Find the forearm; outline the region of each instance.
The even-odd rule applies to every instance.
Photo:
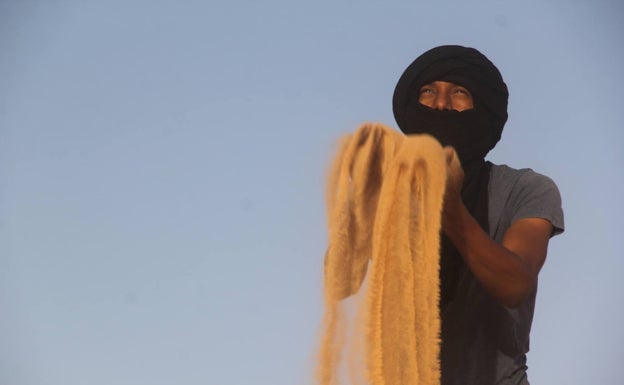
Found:
[[[462,203],[457,203],[453,210],[446,210],[443,219],[443,226],[446,234],[456,247],[470,269],[486,290],[506,306],[511,307],[519,306],[533,291],[536,287],[537,275],[528,263],[515,253],[503,246],[493,241],[485,231],[481,228],[476,220],[468,211]]]

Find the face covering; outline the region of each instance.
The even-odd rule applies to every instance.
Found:
[[[423,105],[414,98],[408,105],[405,113],[406,123],[403,130],[404,134],[429,134],[436,138],[443,146],[450,146],[454,147],[464,168],[468,167],[474,163],[483,160],[490,149],[491,135],[489,115],[482,109],[472,109],[459,112],[450,110],[437,110]]]
[[[447,45],[434,48],[422,54],[409,65],[400,78],[395,89],[393,99],[393,112],[400,129],[405,133],[430,133],[444,144],[453,142],[457,151],[464,154],[464,159],[484,158],[488,151],[494,147],[500,138],[507,116],[508,91],[500,73],[493,63],[476,49],[453,45]],[[451,82],[467,88],[472,93],[475,109],[458,113],[451,111],[429,111],[418,103],[419,90],[424,85],[437,80]],[[466,130],[459,129],[461,124]],[[446,132],[444,128],[451,130]]]

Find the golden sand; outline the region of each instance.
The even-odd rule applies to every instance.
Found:
[[[324,302],[325,306],[317,375],[319,385],[351,384],[356,385],[437,385],[440,381],[439,352],[440,348],[439,287],[439,237],[447,168],[445,151],[436,140],[427,135],[403,135],[380,124],[365,124],[354,133],[343,138],[329,173],[326,192],[329,244],[325,259]],[[346,298],[356,294],[358,298],[352,300],[355,310],[349,313]]]

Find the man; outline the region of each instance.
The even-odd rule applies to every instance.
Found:
[[[393,99],[393,111],[400,129],[406,134],[428,133],[437,138],[442,145],[455,147],[464,171],[454,172],[450,166],[443,215],[443,229],[441,253],[441,293],[442,343],[441,354],[442,384],[528,384],[526,358],[529,347],[529,335],[534,310],[538,274],[545,260],[549,239],[564,230],[559,190],[550,179],[529,169],[517,170],[504,165],[494,165],[484,159],[500,138],[507,116],[507,88],[498,70],[485,56],[475,49],[458,46],[441,46],[429,50],[419,57],[405,70],[396,87]]]

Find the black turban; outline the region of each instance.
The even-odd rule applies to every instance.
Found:
[[[508,91],[500,73],[493,63],[477,50],[472,48],[455,45],[446,45],[434,48],[422,54],[409,65],[400,78],[394,92],[393,101],[393,112],[400,129],[405,133],[411,133],[415,131],[407,126],[410,126],[408,109],[415,104],[413,98],[417,101],[420,88],[424,85],[436,81],[446,81],[460,85],[468,89],[472,93],[475,109],[484,115],[488,123],[487,151],[491,150],[500,139],[504,125],[508,117],[507,112]]]

